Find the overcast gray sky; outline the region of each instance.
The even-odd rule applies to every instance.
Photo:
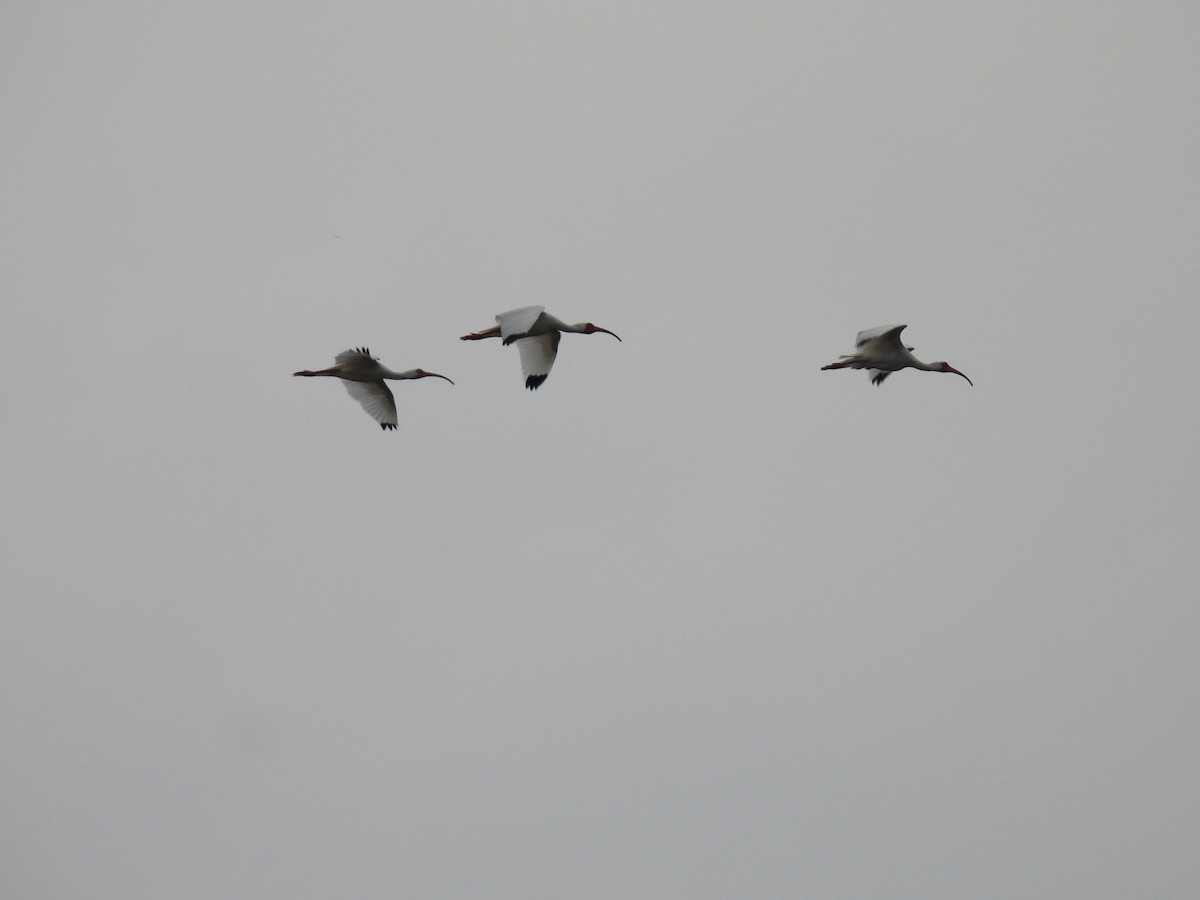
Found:
[[[0,889],[19,898],[413,898],[1180,897],[1200,895],[1196,330],[1200,325],[1200,7],[1190,2],[242,3],[8,3],[0,17],[0,282],[3,358]],[[536,395],[523,390],[516,349],[457,339],[528,303],[622,336],[565,336],[554,374]],[[401,430],[384,434],[335,383],[290,377],[362,344],[395,369],[426,367],[456,380],[396,383]],[[863,328],[899,321],[923,360],[947,360],[975,381],[909,370],[875,389],[861,372],[821,372]]]

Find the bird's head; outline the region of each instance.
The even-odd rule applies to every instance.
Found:
[[[585,324],[585,333],[589,334],[598,333],[605,333],[611,335],[619,341],[621,341],[618,335],[606,329],[589,322]]]
[[[951,366],[945,361],[934,363],[934,364],[940,372],[957,374],[967,380],[973,387],[973,383],[965,374]]]
[[[446,376],[420,369],[416,369],[417,375],[418,378],[435,377],[445,380],[454,385],[454,382]]]

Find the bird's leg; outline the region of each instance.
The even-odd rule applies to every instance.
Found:
[[[491,328],[465,335],[460,338],[460,340],[477,340],[500,336],[500,326],[498,325]]]
[[[853,356],[847,356],[834,363],[829,364],[821,367],[822,370],[839,369],[849,367],[853,367],[857,361],[857,357]]]
[[[315,376],[338,376],[342,369],[342,366],[335,366],[327,369],[315,371],[305,370],[295,372],[294,376],[314,377]]]

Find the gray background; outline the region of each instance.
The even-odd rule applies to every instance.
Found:
[[[1200,895],[1196,416],[1200,9],[1192,2],[438,3],[8,3],[0,17],[0,229],[3,375],[0,886],[10,897],[418,897],[422,898],[1179,897]],[[516,349],[456,339],[532,302],[624,337],[566,335],[551,379],[533,396],[522,389]],[[336,384],[290,377],[360,343],[398,370],[421,365],[457,380],[397,383],[402,430],[384,434]],[[905,371],[874,389],[861,372],[821,372],[863,328],[902,321],[922,360],[947,360],[974,379]]]

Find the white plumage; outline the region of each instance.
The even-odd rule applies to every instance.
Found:
[[[497,326],[462,336],[461,340],[478,340],[500,336],[503,344],[516,343],[519,350],[525,386],[530,390],[535,390],[545,381],[555,361],[562,333],[566,332],[587,334],[606,333],[621,340],[615,333],[591,323],[568,325],[545,311],[544,306],[530,306],[496,315]]]
[[[394,397],[384,380],[403,380],[436,377],[454,383],[445,376],[419,369],[396,372],[384,366],[365,348],[356,348],[336,354],[334,367],[316,371],[306,370],[295,372],[295,376],[315,377],[320,376],[336,377],[340,379],[348,392],[384,430],[395,430],[399,426]]]
[[[943,361],[924,363],[911,354],[914,348],[905,346],[900,337],[907,325],[888,325],[860,331],[856,338],[854,354],[842,356],[839,361],[822,367],[823,370],[844,368],[867,369],[871,383],[879,385],[893,372],[906,368],[957,374],[973,384],[967,376]]]

